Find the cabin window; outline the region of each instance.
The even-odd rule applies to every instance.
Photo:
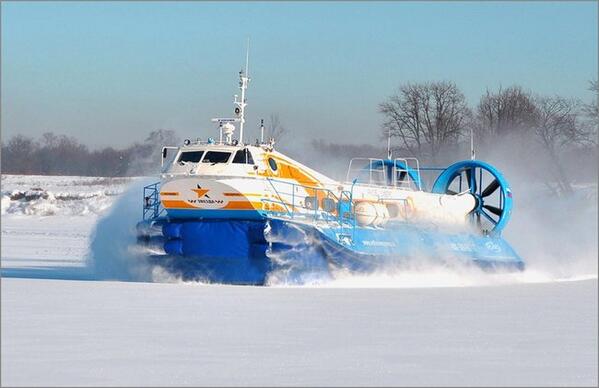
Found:
[[[277,171],[278,166],[277,165],[276,161],[272,158],[269,158],[268,161],[269,165],[272,170],[273,171]]]
[[[201,159],[204,153],[204,151],[184,151],[186,152],[182,152],[179,158],[178,162],[182,163],[183,162],[187,162],[198,163]]]
[[[254,164],[254,162],[251,154],[248,149],[243,149],[237,151],[233,159],[232,163],[245,164]]]
[[[207,152],[203,160],[202,159],[202,163],[210,163],[214,164],[221,163],[226,163],[231,155],[231,153],[227,152],[214,151],[210,151],[208,152]]]

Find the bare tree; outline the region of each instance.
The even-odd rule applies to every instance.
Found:
[[[285,127],[281,123],[278,113],[275,113],[270,115],[265,135],[267,139],[274,138],[278,143],[283,138],[287,131]]]
[[[143,175],[158,172],[161,162],[161,150],[164,145],[176,145],[180,142],[179,138],[174,130],[159,129],[151,132],[142,144],[135,144],[126,150],[128,166],[127,174],[136,175]]]
[[[513,86],[506,89],[500,88],[495,94],[487,90],[485,95],[481,99],[477,108],[477,114],[474,126],[480,137],[486,138],[491,141],[495,138],[508,135],[529,133],[534,127],[536,123],[537,115],[536,108],[532,97],[530,93],[525,91],[519,86]]]
[[[572,192],[571,182],[564,170],[561,156],[567,147],[585,142],[588,138],[588,134],[580,124],[578,119],[580,114],[580,102],[576,100],[556,96],[554,97],[542,97],[536,99],[537,118],[535,128],[535,134],[549,158],[552,167],[551,174],[554,177],[557,187],[552,187],[548,184],[553,190],[561,194],[568,194]]]
[[[594,98],[590,103],[583,106],[583,111],[587,119],[585,123],[587,130],[588,141],[590,145],[597,146],[598,142],[599,122],[599,103],[598,99],[599,91],[599,85],[597,80],[590,82],[589,90],[594,93]]]
[[[5,146],[3,143],[1,157],[2,173],[34,174],[38,173],[35,156],[39,148],[38,144],[31,138],[20,135],[16,135],[10,139]]]
[[[397,92],[379,105],[379,112],[385,116],[385,120],[382,126],[384,136],[390,135],[399,138],[401,146],[406,148],[411,154],[421,158],[429,156],[432,161],[436,161],[437,155],[444,146],[457,143],[460,136],[470,115],[470,111],[465,101],[465,97],[455,84],[450,82],[441,81],[439,82],[432,82],[402,85]]]

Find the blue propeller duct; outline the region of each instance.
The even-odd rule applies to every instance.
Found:
[[[432,192],[454,195],[468,191],[476,200],[476,206],[470,214],[473,223],[485,233],[493,235],[499,235],[509,221],[513,204],[512,192],[506,179],[496,168],[489,164],[478,160],[467,160],[458,162],[446,168],[438,177],[433,185]]]

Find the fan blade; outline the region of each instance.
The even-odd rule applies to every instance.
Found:
[[[484,208],[488,210],[492,213],[498,216],[501,216],[502,212],[503,212],[502,209],[498,208],[494,206],[488,205],[483,205],[483,209]]]
[[[458,193],[452,190],[447,189],[446,192],[446,194],[453,195],[459,194]]]
[[[476,224],[477,222],[477,227],[481,228],[481,218],[480,213],[477,213],[476,215],[477,219]]]
[[[466,171],[466,175],[468,183],[470,190],[471,193],[476,193],[476,182],[475,178],[474,169],[467,169]]]
[[[494,179],[492,183],[487,186],[481,194],[483,198],[488,196],[495,192],[500,185],[499,181],[496,179]]]

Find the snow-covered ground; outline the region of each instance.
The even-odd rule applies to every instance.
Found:
[[[148,179],[2,176],[1,385],[592,385],[597,385],[597,186],[579,188],[580,197],[565,209],[572,213],[555,235],[545,233],[552,220],[563,220],[567,216],[555,210],[549,216],[522,197],[506,236],[530,265],[526,272],[515,274],[487,274],[471,269],[418,268],[400,273],[386,273],[365,277],[343,277],[325,284],[296,287],[279,284],[264,288],[184,283],[135,261],[136,253],[131,248],[133,222],[140,217],[140,189]]]

